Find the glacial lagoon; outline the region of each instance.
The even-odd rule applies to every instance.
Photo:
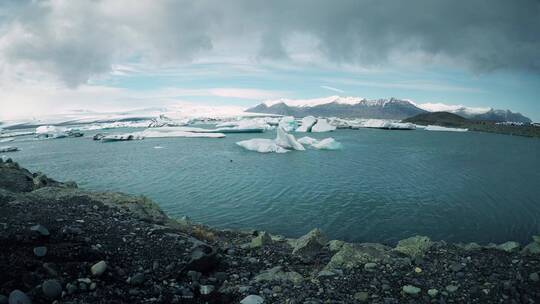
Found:
[[[244,150],[234,143],[255,137],[274,138],[275,130],[259,134],[227,134],[227,138],[148,138],[143,140],[109,143],[94,142],[89,131],[85,137],[41,140],[31,138],[15,141],[21,151],[5,154],[31,170],[39,170],[58,180],[77,180],[80,187],[96,190],[110,190],[145,195],[154,200],[171,216],[188,216],[194,221],[222,228],[253,228],[293,237],[300,236],[316,226],[323,229],[330,237],[349,241],[394,243],[398,240],[416,234],[453,242],[500,242],[515,240],[527,243],[531,235],[540,233],[540,140],[521,137],[471,132],[392,131],[373,129],[360,129],[308,135],[318,139],[331,136],[343,145],[343,149],[336,151],[311,150],[264,154]]]

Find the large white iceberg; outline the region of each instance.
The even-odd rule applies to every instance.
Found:
[[[311,131],[312,132],[328,132],[333,131],[337,128],[334,126],[330,125],[326,119],[322,118],[320,119],[318,119],[316,123],[312,126]]]
[[[424,129],[427,131],[441,131],[460,132],[467,132],[468,130],[469,129],[463,128],[455,128],[445,127],[433,125],[429,125]]]
[[[386,129],[393,130],[391,129],[400,130],[412,130],[416,129],[416,125],[411,123],[404,123],[391,121],[387,120],[377,119],[368,119],[364,120],[358,121],[353,124],[353,128],[371,128]]]
[[[325,150],[337,150],[342,148],[342,145],[334,139],[332,138],[326,138],[319,141],[319,140],[309,137],[303,137],[297,140],[301,143],[303,144],[308,145],[316,149]]]
[[[289,134],[283,130],[280,126],[277,129],[277,134],[275,139],[266,139],[258,138],[237,142],[236,144],[248,150],[253,151],[264,153],[274,152],[279,153],[284,153],[290,150],[289,149],[302,151],[306,149],[297,141],[293,135]]]
[[[256,138],[254,139],[246,140],[235,143],[247,150],[254,151],[262,153],[268,153],[272,152],[281,153],[285,153],[290,151],[278,145],[274,140],[270,139]]]
[[[300,150],[301,151],[306,149],[295,139],[295,137],[291,134],[289,134],[284,131],[281,127],[278,127],[277,131],[277,135],[275,141],[277,145],[286,149]]]
[[[317,120],[315,117],[311,116],[307,116],[303,118],[302,117],[300,128],[299,126],[296,130],[296,132],[311,132],[311,130],[313,126],[317,121]]]
[[[284,131],[289,132],[294,131],[298,126],[298,125],[294,117],[290,116],[285,116],[279,121],[278,128],[283,128]]]

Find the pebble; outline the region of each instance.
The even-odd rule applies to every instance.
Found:
[[[403,292],[405,292],[407,294],[414,295],[418,295],[416,294],[420,293],[421,289],[412,285],[406,285],[402,287]]]
[[[439,291],[436,289],[429,289],[428,292],[427,292],[430,297],[435,297],[438,295]]]
[[[43,294],[47,297],[51,299],[55,299],[59,297],[62,293],[62,287],[58,280],[52,279],[51,280],[47,280],[43,282],[42,287]]]
[[[91,267],[91,272],[93,276],[100,276],[106,271],[107,267],[107,266],[106,262],[102,260],[95,264]]]
[[[43,246],[41,246],[33,248],[33,252],[35,256],[40,257],[44,257],[47,253],[47,248]]]
[[[419,267],[415,267],[414,271],[416,272],[414,273],[421,273],[422,271],[423,270]]]
[[[129,281],[128,283],[132,285],[141,285],[145,280],[144,274],[142,273],[136,273],[136,274],[132,276],[132,277],[128,279]]]
[[[208,295],[212,293],[214,291],[215,287],[212,285],[201,285],[200,288],[200,293],[203,295]]]
[[[459,287],[455,285],[448,285],[447,287],[446,285],[446,290],[450,293],[452,293],[458,290]]]
[[[77,290],[77,286],[74,284],[69,283],[66,285],[66,289],[68,294],[72,294],[76,292]]]
[[[244,299],[240,301],[240,304],[260,304],[264,303],[264,299],[261,297],[257,295],[250,295],[244,298]]]
[[[540,281],[540,277],[538,273],[537,272],[533,272],[535,273],[532,273],[529,275],[529,279],[534,282],[538,282]]]
[[[368,300],[369,296],[370,295],[366,292],[358,292],[354,294],[354,299],[358,300],[360,302],[366,302]]]
[[[375,263],[370,262],[371,263],[366,263],[364,266],[364,270],[371,270],[373,269],[378,265]]]
[[[25,293],[21,291],[16,289],[11,292],[9,296],[9,304],[30,304],[32,303],[30,299]]]
[[[39,233],[40,235],[45,236],[49,236],[50,234],[49,230],[45,227],[42,225],[38,224],[38,225],[33,226],[30,228],[31,230]]]

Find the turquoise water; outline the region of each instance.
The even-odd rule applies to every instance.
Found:
[[[416,233],[450,241],[502,242],[508,240],[528,241],[531,234],[540,233],[540,139],[471,132],[464,133],[416,131],[361,130],[341,130],[331,133],[309,135],[318,138],[332,136],[344,145],[342,151],[322,151],[312,150],[282,154],[262,154],[246,151],[233,143],[255,137],[274,137],[275,132],[260,134],[231,134],[223,139],[198,139],[176,138],[110,143],[99,143],[87,138],[76,138],[14,142],[23,150],[9,155],[30,169],[42,171],[59,180],[76,180],[81,187],[99,190],[112,190],[145,195],[156,201],[169,214],[175,216],[187,215],[195,221],[223,228],[256,228],[295,237],[319,226],[331,237],[351,241],[374,241],[391,243]]]

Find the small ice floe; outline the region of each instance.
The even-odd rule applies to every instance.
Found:
[[[13,152],[19,151],[20,150],[16,147],[12,146],[2,146],[4,147],[0,147],[0,153]]]
[[[342,145],[334,139],[330,137],[331,138],[326,138],[319,141],[319,140],[309,137],[303,137],[297,140],[301,143],[303,144],[311,146],[313,148],[321,150],[337,150],[342,149]]]
[[[307,116],[303,118],[302,117],[300,128],[299,126],[296,130],[296,132],[311,132],[313,126],[317,121],[317,119],[315,117],[311,116]]]
[[[468,130],[469,129],[463,128],[455,128],[445,127],[433,125],[429,125],[424,129],[427,131],[440,131],[459,132],[467,132]]]
[[[152,148],[157,149],[162,149],[165,147],[161,146],[155,146]]]
[[[330,132],[335,130],[337,128],[334,126],[330,125],[326,119],[322,118],[323,119],[317,119],[317,121],[311,128],[311,132]]]
[[[10,137],[6,138],[0,139],[0,143],[6,143],[14,141],[16,139],[13,137]]]

